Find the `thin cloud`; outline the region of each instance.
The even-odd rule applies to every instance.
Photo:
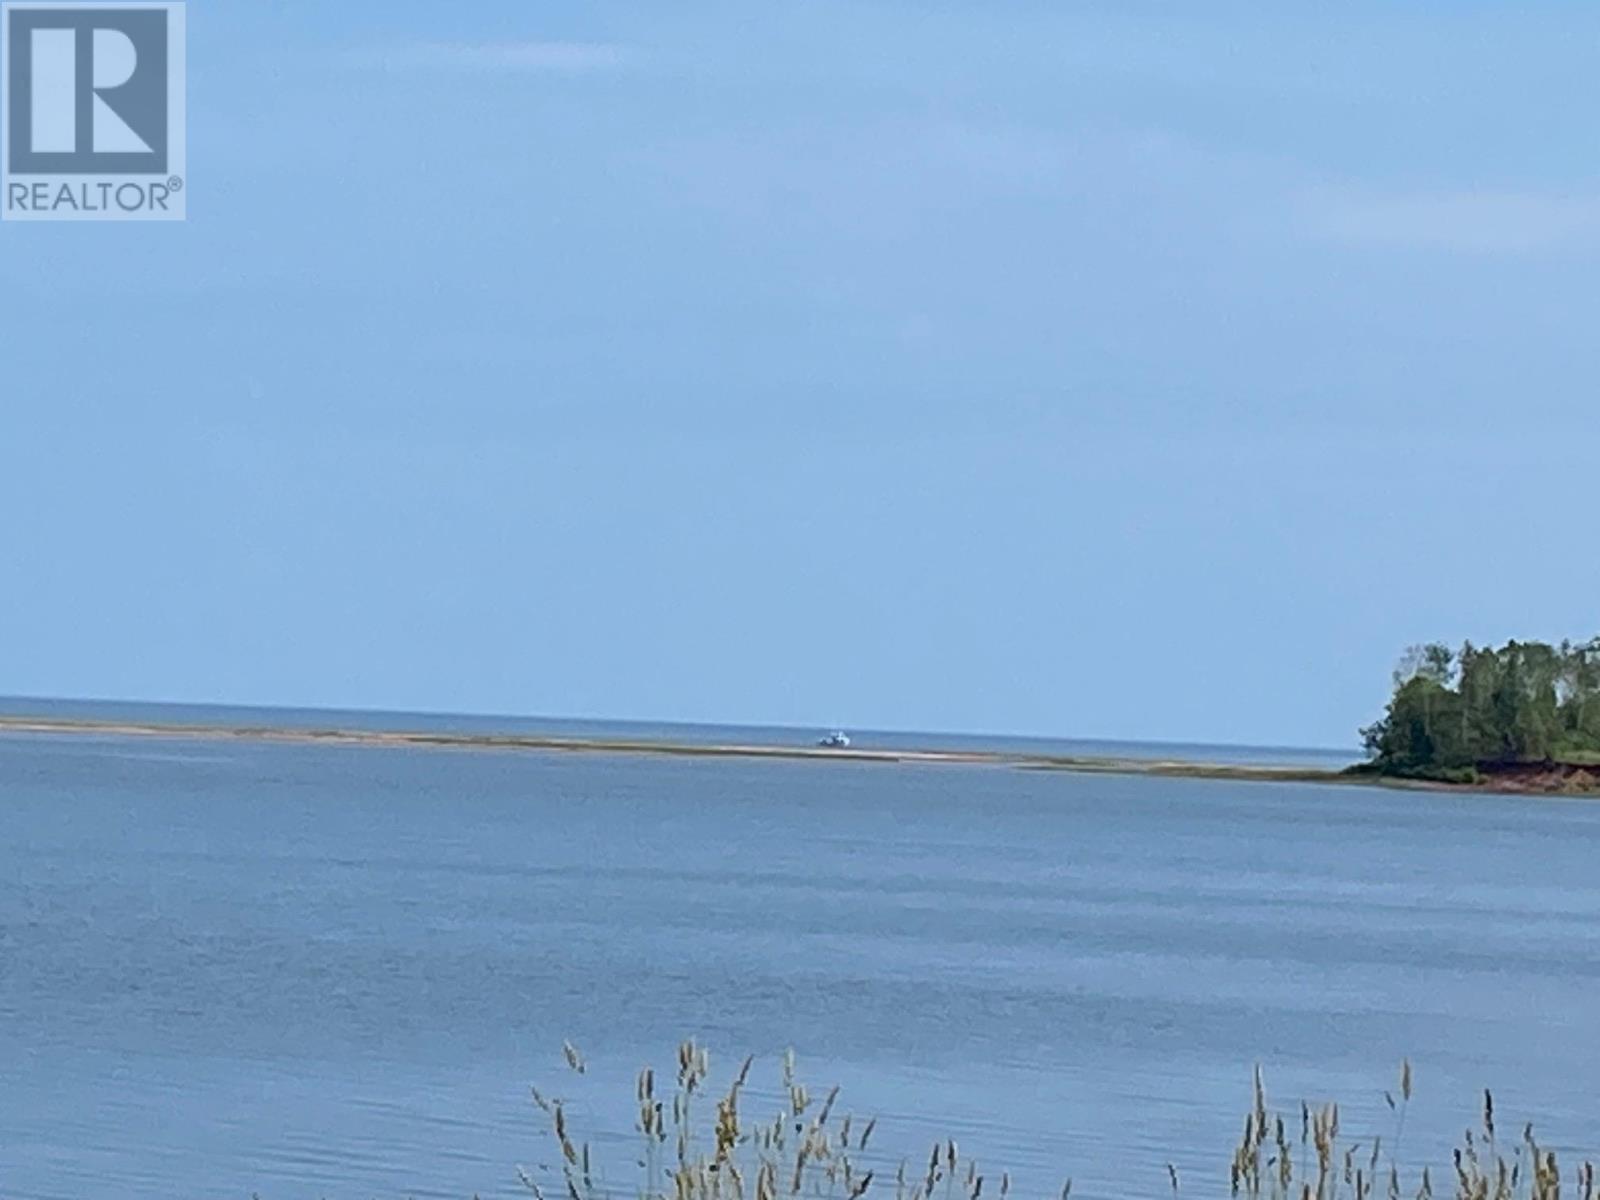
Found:
[[[362,48],[351,56],[357,66],[393,71],[448,70],[475,72],[539,72],[557,74],[580,74],[611,70],[626,64],[630,53],[622,46],[605,43],[524,40],[495,42],[421,42],[395,46]]]
[[[1564,249],[1600,248],[1600,196],[1559,193],[1462,191],[1427,193],[1385,194],[1376,192],[1322,191],[1308,195],[1305,206],[1307,222],[1313,234],[1346,244],[1428,249],[1481,254],[1519,254]]]

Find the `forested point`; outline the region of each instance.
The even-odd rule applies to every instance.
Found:
[[[1468,784],[1538,766],[1555,769],[1600,767],[1600,639],[1580,644],[1509,641],[1500,649],[1474,647],[1469,641],[1457,652],[1440,643],[1411,647],[1394,673],[1394,691],[1383,718],[1360,732],[1371,760],[1359,770],[1397,776]],[[1595,772],[1578,771],[1579,782],[1594,779]]]

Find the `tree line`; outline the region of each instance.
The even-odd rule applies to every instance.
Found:
[[[1600,637],[1577,644],[1509,641],[1498,649],[1464,644],[1458,652],[1441,643],[1410,647],[1393,675],[1394,691],[1383,719],[1360,731],[1374,769],[1385,773],[1468,779],[1478,772],[1522,764],[1600,763]]]

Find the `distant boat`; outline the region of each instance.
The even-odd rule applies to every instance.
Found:
[[[851,740],[848,735],[841,731],[836,730],[819,740],[818,745],[825,748],[847,748],[851,746]]]

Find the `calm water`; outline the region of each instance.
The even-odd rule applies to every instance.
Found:
[[[513,1165],[549,1163],[527,1084],[569,1092],[598,1142],[626,1133],[632,1073],[692,1032],[724,1052],[774,1056],[792,1042],[814,1083],[843,1081],[845,1106],[883,1114],[877,1148],[918,1154],[936,1132],[1041,1191],[1074,1174],[1080,1195],[1104,1194],[1106,1161],[1131,1158],[1149,1196],[1163,1195],[1169,1158],[1186,1174],[1188,1195],[1220,1194],[1257,1059],[1284,1105],[1334,1092],[1346,1102],[1345,1128],[1392,1129],[1380,1099],[1402,1054],[1416,1061],[1419,1095],[1406,1129],[1407,1156],[1439,1151],[1492,1085],[1505,1123],[1531,1115],[1556,1144],[1600,1149],[1594,1082],[1600,1071],[1600,805],[1024,772],[994,768],[673,759],[2,736],[0,749],[0,1196],[61,1198],[515,1196]],[[593,1068],[580,1082],[559,1066],[564,1036],[583,1047]]]
[[[262,726],[296,729],[349,729],[490,734],[653,741],[699,745],[812,746],[828,729],[450,714],[158,704],[135,702],[71,701],[0,697],[0,716],[47,716],[69,719],[243,727]],[[1202,743],[1154,742],[867,730],[848,730],[856,747],[876,749],[968,750],[1074,756],[1176,759],[1208,763],[1306,766],[1339,769],[1362,757],[1359,749],[1221,745]]]

